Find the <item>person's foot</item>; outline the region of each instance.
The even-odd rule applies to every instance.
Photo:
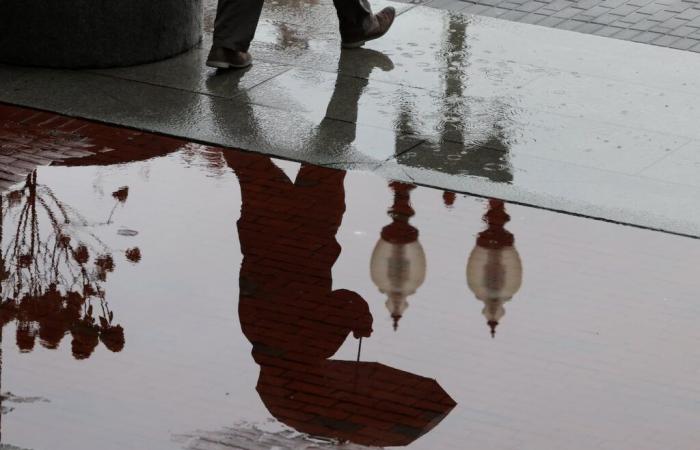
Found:
[[[206,61],[206,66],[222,69],[238,69],[247,67],[252,64],[252,56],[247,52],[228,49],[228,48],[213,46]]]
[[[390,28],[395,18],[396,12],[393,7],[386,7],[376,14],[371,19],[371,25],[364,30],[357,33],[348,34],[342,37],[342,48],[357,48],[362,46],[368,41],[382,37]]]

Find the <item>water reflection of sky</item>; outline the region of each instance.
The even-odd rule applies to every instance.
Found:
[[[363,340],[361,358],[434,379],[458,404],[439,425],[413,443],[412,448],[519,448],[565,448],[574,442],[618,449],[634,434],[634,448],[655,448],[658,439],[687,449],[697,436],[693,394],[700,361],[693,353],[698,337],[693,322],[700,312],[694,299],[698,285],[692,269],[700,251],[694,241],[505,204],[512,220],[505,226],[514,236],[523,267],[523,284],[507,308],[493,340],[465,276],[467,260],[485,226],[481,219],[488,207],[483,200],[458,196],[451,209],[445,206],[442,192],[419,188],[411,191],[412,219],[426,256],[426,280],[409,299],[397,332],[369,272],[370,258],[383,228],[393,221],[385,214],[395,199],[385,180],[367,174],[350,172],[344,177],[346,210],[336,238],[343,250],[332,269],[333,289],[351,289],[364,298],[374,319],[372,337]],[[143,256],[139,264],[118,263],[103,285],[108,301],[125,332],[125,347],[117,354],[99,346],[89,358],[77,361],[72,357],[68,338],[55,351],[36,346],[30,354],[17,352],[12,323],[3,329],[2,390],[20,396],[44,398],[49,402],[13,403],[14,411],[2,416],[2,442],[34,449],[79,448],[180,448],[202,436],[233,436],[225,431],[243,423],[279,432],[255,389],[260,370],[251,356],[251,345],[242,332],[237,307],[241,255],[236,227],[241,205],[239,182],[218,153],[194,146],[153,160],[106,167],[50,167],[40,169],[36,178],[86,219],[89,229],[115,252],[138,246]],[[103,223],[114,205],[113,191],[129,185],[129,199],[115,211],[112,224]],[[357,341],[349,337],[332,359],[353,361],[357,356]],[[300,165],[275,161],[293,179]],[[124,229],[138,231],[134,236],[119,234]]]

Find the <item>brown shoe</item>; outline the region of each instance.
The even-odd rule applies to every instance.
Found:
[[[220,69],[243,68],[250,66],[252,63],[252,57],[250,53],[221,47],[213,46],[206,61],[207,66]]]
[[[370,27],[357,33],[349,33],[342,37],[342,48],[357,48],[362,46],[368,41],[382,37],[390,28],[395,18],[396,12],[393,7],[386,7],[372,17]]]

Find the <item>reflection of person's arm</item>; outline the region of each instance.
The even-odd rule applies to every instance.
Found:
[[[347,328],[352,331],[355,338],[366,337],[371,336],[373,319],[366,301],[356,292],[344,289],[332,291],[332,298],[340,303],[339,308],[343,316],[347,321]]]

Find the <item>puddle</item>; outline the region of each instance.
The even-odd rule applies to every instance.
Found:
[[[376,176],[274,160],[260,155],[190,145],[145,161],[122,161],[111,151],[109,164],[43,167],[2,198],[2,392],[3,408],[15,395],[51,401],[13,402],[1,417],[2,443],[30,449],[291,449],[407,447],[413,449],[533,449],[596,448],[625,449],[692,448],[700,436],[696,423],[700,408],[697,302],[700,243],[692,240],[387,181]]]

